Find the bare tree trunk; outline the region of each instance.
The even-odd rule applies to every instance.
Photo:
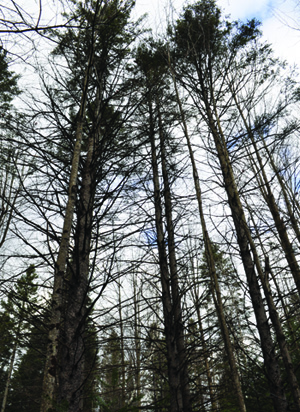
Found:
[[[196,310],[199,330],[200,334],[201,344],[203,349],[204,355],[204,361],[206,374],[207,378],[210,397],[211,405],[211,411],[213,412],[217,412],[217,405],[215,399],[213,388],[213,383],[210,368],[208,357],[207,355],[208,351],[207,346],[205,340],[204,334],[201,317],[199,302],[199,298],[198,294],[194,291],[193,302],[195,306]]]
[[[274,302],[268,278],[271,271],[269,263],[269,259],[267,255],[265,255],[265,269],[264,274],[260,263],[256,248],[252,240],[250,243],[254,258],[256,266],[264,291],[266,298],[269,311],[270,318],[273,325],[283,361],[291,391],[294,400],[294,404],[297,412],[300,412],[300,391],[299,386],[288,347],[283,329],[281,323],[279,315]]]
[[[83,391],[85,355],[85,326],[87,318],[87,301],[89,285],[89,264],[91,241],[93,209],[95,190],[95,146],[99,138],[97,133],[90,136],[88,140],[88,149],[84,165],[80,192],[79,196],[78,217],[75,235],[75,243],[73,255],[73,260],[67,285],[67,302],[66,313],[64,317],[64,329],[62,350],[60,357],[61,368],[60,377],[59,398],[60,402],[67,402],[69,412],[78,412],[83,410]]]
[[[280,374],[280,370],[276,356],[275,349],[262,298],[258,281],[256,276],[254,263],[251,256],[248,239],[248,229],[246,221],[231,167],[230,162],[214,129],[214,138],[219,158],[224,179],[225,186],[234,222],[244,268],[246,274],[251,298],[256,318],[258,331],[259,331],[262,349],[270,386],[271,395],[275,411],[280,412],[286,411],[287,406]]]
[[[163,227],[161,199],[159,178],[154,129],[153,109],[151,103],[149,100],[150,130],[151,153],[153,176],[154,193],[155,215],[155,219],[157,235],[157,241],[159,256],[159,261],[162,289],[162,299],[164,318],[165,335],[167,350],[167,355],[168,373],[170,392],[170,412],[183,412],[183,404],[182,393],[180,387],[180,374],[178,358],[178,351],[176,343],[176,337],[174,332],[173,311],[172,297],[170,291],[170,278],[166,253]]]
[[[268,303],[270,316],[275,330],[277,339],[280,349],[287,375],[292,394],[294,400],[295,410],[298,412],[300,412],[300,391],[298,382],[294,370],[293,364],[282,327],[279,316],[274,303],[269,283],[268,276],[270,271],[269,260],[266,256],[265,269],[264,285],[265,293]]]
[[[264,169],[264,165],[262,160],[256,143],[251,129],[248,124],[246,120],[243,112],[237,99],[236,94],[232,91],[233,96],[236,106],[238,109],[243,122],[253,146],[258,163],[257,172],[262,178],[263,185],[259,185],[262,194],[268,206],[273,218],[280,240],[281,245],[295,282],[299,294],[300,296],[300,268],[296,259],[293,249],[292,243],[290,242],[286,227],[283,220],[280,215],[278,207],[271,189],[269,181],[267,177]],[[295,230],[297,230],[298,225],[295,225]],[[255,162],[253,162],[254,168],[255,166]]]
[[[258,186],[268,206],[274,220],[285,255],[299,292],[300,280],[300,269],[296,260],[291,243],[289,239],[286,227],[280,216],[279,210],[274,198],[269,181],[266,175],[264,165],[251,129],[247,122],[236,95],[231,88],[234,100],[252,143],[258,164],[258,166],[251,153],[247,153],[258,181]],[[268,279],[270,271],[269,260],[266,256],[265,275],[263,273],[254,243],[250,238],[251,249],[253,253],[257,268],[267,301],[271,320],[275,330],[277,339],[293,396],[296,410],[300,412],[300,391],[297,379],[295,374],[292,362],[279,316],[274,303]]]
[[[124,329],[123,324],[122,307],[121,290],[121,286],[120,281],[118,285],[119,302],[118,307],[119,313],[120,331],[121,361],[121,398],[120,402],[121,408],[123,408],[125,404],[125,360],[124,339]]]
[[[201,90],[201,95],[205,105],[206,117],[207,123],[212,134],[221,168],[225,188],[235,227],[241,256],[248,284],[251,299],[256,319],[265,364],[268,378],[271,396],[275,412],[284,412],[288,409],[284,391],[278,362],[275,351],[275,346],[272,337],[258,281],[255,270],[255,265],[250,252],[249,244],[251,236],[240,199],[226,145],[216,107],[212,90],[211,101],[208,97],[206,89],[200,72],[198,72],[199,85]]]
[[[180,290],[179,290],[177,265],[175,249],[175,239],[172,215],[172,208],[171,193],[167,165],[165,147],[164,135],[159,104],[157,101],[159,129],[160,146],[162,165],[162,169],[164,188],[165,212],[167,225],[169,261],[170,273],[170,282],[172,297],[174,320],[174,330],[176,343],[178,352],[181,388],[183,401],[183,408],[184,412],[191,412],[192,408],[190,394],[186,351],[184,339],[184,329],[182,315]]]
[[[20,320],[17,328],[15,340],[13,347],[8,373],[8,374],[5,386],[1,410],[1,412],[5,412],[7,401],[8,393],[12,374],[16,355],[19,342],[20,333],[22,322],[21,320]],[[22,304],[22,311],[24,308],[24,301]]]
[[[140,309],[139,300],[140,294],[137,290],[136,278],[133,278],[134,300],[134,328],[135,350],[136,361],[135,370],[135,382],[137,402],[136,403],[138,409],[141,405],[140,399],[141,393],[141,345],[140,338],[141,340],[140,333]]]
[[[198,208],[201,224],[205,249],[205,253],[208,265],[208,270],[210,275],[212,286],[216,292],[217,298],[216,300],[214,293],[213,295],[216,309],[225,345],[226,353],[227,354],[233,380],[240,411],[241,412],[246,412],[246,408],[243,394],[239,376],[233,349],[226,322],[220,290],[215,265],[211,243],[206,226],[202,203],[202,197],[199,178],[196,164],[191,144],[183,110],[177,87],[175,76],[169,61],[169,65],[173,79],[173,83],[175,88],[176,96],[180,112],[183,130],[186,140],[192,165],[194,185],[198,204]]]

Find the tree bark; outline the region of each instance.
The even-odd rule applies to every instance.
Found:
[[[178,349],[176,343],[176,337],[174,332],[173,311],[173,307],[172,298],[170,290],[170,278],[168,266],[163,227],[162,209],[161,200],[159,177],[157,157],[156,153],[155,134],[152,103],[148,101],[150,120],[150,131],[151,155],[154,191],[155,216],[155,220],[157,236],[157,241],[162,290],[162,299],[164,318],[164,325],[167,350],[167,355],[168,373],[170,392],[170,412],[183,412],[183,400],[180,385],[180,374],[178,358]]]
[[[183,410],[186,412],[191,412],[192,408],[190,394],[186,351],[184,339],[184,328],[182,316],[181,301],[178,279],[178,274],[175,247],[175,241],[174,228],[172,214],[172,206],[171,193],[167,165],[165,146],[164,133],[160,111],[159,102],[157,101],[158,118],[159,126],[159,134],[161,158],[161,163],[164,187],[164,196],[165,206],[166,224],[168,236],[169,267],[170,269],[170,282],[173,306],[174,326],[175,339],[178,352],[180,376],[180,380],[183,402]]]
[[[79,163],[83,133],[83,125],[87,100],[87,91],[90,74],[94,56],[93,45],[92,47],[89,60],[86,71],[76,129],[76,136],[69,182],[68,197],[65,213],[61,240],[55,267],[53,291],[51,301],[51,318],[49,326],[48,343],[46,362],[43,381],[43,393],[41,405],[41,412],[50,412],[56,401],[57,388],[58,382],[59,349],[60,343],[60,335],[62,324],[62,311],[64,306],[63,295],[66,268],[69,251],[70,237],[74,211],[77,195],[77,182]]]
[[[206,226],[202,203],[202,197],[199,177],[187,127],[184,113],[178,91],[175,76],[169,61],[169,65],[171,72],[177,100],[181,117],[182,125],[188,148],[193,172],[193,178],[196,194],[201,225],[205,249],[205,255],[207,260],[209,273],[212,285],[212,286],[216,292],[217,297],[215,300],[215,295],[213,294],[214,301],[219,321],[227,355],[230,367],[239,407],[240,412],[246,412],[246,408],[243,394],[239,376],[233,349],[226,322],[221,294],[220,292],[219,283],[216,271],[211,242]]]
[[[256,319],[266,369],[269,382],[270,392],[275,412],[284,412],[288,409],[281,377],[280,370],[275,351],[275,346],[272,337],[255,269],[255,265],[251,255],[249,241],[251,237],[235,180],[220,122],[211,86],[211,99],[208,98],[207,92],[200,72],[198,71],[199,86],[201,91],[201,96],[204,102],[206,119],[210,131],[213,137],[214,142],[222,172],[224,184],[236,231],[239,247],[244,269],[246,275],[251,299]]]
[[[75,243],[69,279],[67,281],[67,305],[64,320],[63,344],[60,359],[61,366],[59,388],[59,402],[67,402],[69,412],[77,412],[82,411],[83,405],[83,393],[85,348],[85,326],[87,318],[87,301],[89,285],[89,263],[91,242],[93,209],[95,190],[95,148],[99,137],[97,133],[89,136],[88,141],[88,149],[83,169],[83,173],[79,198],[77,225],[75,235]]]
[[[247,233],[249,232],[244,213],[236,186],[230,162],[218,135],[210,118],[210,125],[212,129],[215,143],[222,171],[226,191],[234,222],[244,268],[248,283],[252,303],[256,318],[257,326],[259,332],[262,350],[270,386],[271,397],[273,402],[274,408],[276,412],[282,412],[287,410],[287,405],[283,388],[283,384],[280,374],[280,370],[276,356],[275,349],[262,298],[259,285],[255,271],[255,266],[251,256]]]
[[[252,131],[247,122],[236,95],[232,89],[232,94],[236,105],[254,149],[259,168],[256,168],[259,176],[261,176],[263,185],[259,185],[262,194],[268,206],[273,218],[280,240],[281,245],[286,257],[289,267],[294,279],[299,294],[300,296],[300,269],[294,253],[292,244],[289,239],[286,226],[281,216],[273,194],[271,189],[270,184],[265,172],[263,162],[253,135]],[[297,231],[298,225],[294,225],[295,232]]]

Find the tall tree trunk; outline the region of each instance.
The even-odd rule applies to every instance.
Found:
[[[270,286],[268,277],[270,272],[269,260],[266,256],[265,265],[264,288],[269,308],[270,317],[272,321],[276,333],[276,337],[278,342],[283,361],[286,371],[288,380],[294,401],[295,409],[298,412],[300,412],[300,391],[299,386],[288,347],[277,310],[273,299]]]
[[[68,197],[65,213],[62,235],[55,267],[53,291],[51,301],[51,310],[49,327],[47,355],[43,381],[43,393],[41,405],[41,412],[46,412],[50,411],[56,401],[56,397],[58,382],[58,369],[59,361],[58,354],[60,343],[60,335],[62,324],[62,311],[64,306],[63,295],[66,268],[69,251],[70,237],[74,211],[77,195],[77,180],[79,163],[83,133],[83,125],[87,100],[87,89],[94,52],[92,50],[90,56],[90,60],[87,67],[81,103],[77,121],[76,136],[69,182]]]
[[[159,129],[161,160],[164,188],[165,213],[166,217],[166,224],[168,236],[169,268],[170,266],[170,280],[173,306],[174,326],[175,339],[178,352],[180,376],[180,380],[183,402],[183,408],[184,412],[191,412],[192,408],[190,394],[186,351],[184,337],[184,328],[182,316],[181,299],[178,281],[178,276],[177,263],[175,249],[175,241],[174,228],[172,214],[172,208],[171,193],[167,165],[164,134],[159,104],[157,101]]]
[[[134,298],[134,329],[135,351],[136,360],[135,371],[135,382],[137,402],[136,403],[137,408],[140,408],[141,404],[140,400],[141,392],[141,343],[140,338],[141,340],[140,331],[140,309],[139,300],[140,294],[137,290],[137,280],[134,276],[133,280]]]
[[[216,300],[214,293],[213,295],[219,321],[225,346],[226,354],[227,354],[232,376],[237,398],[240,412],[246,412],[246,408],[241,385],[233,348],[227,327],[219,284],[215,266],[211,242],[206,226],[202,203],[202,197],[199,177],[193,151],[191,144],[186,122],[184,112],[179,95],[174,72],[169,61],[169,65],[171,72],[177,100],[181,117],[182,126],[189,152],[193,173],[193,178],[196,195],[204,242],[206,259],[208,264],[208,269],[212,285],[216,293]]]
[[[157,237],[157,241],[159,256],[159,261],[162,290],[162,299],[164,318],[164,324],[167,353],[168,375],[170,391],[170,412],[183,412],[183,403],[182,394],[180,386],[180,374],[178,358],[178,351],[176,343],[176,337],[174,332],[173,311],[173,307],[172,298],[170,290],[170,278],[166,251],[165,246],[162,211],[160,187],[158,165],[156,151],[154,123],[152,103],[149,100],[150,130],[151,156],[153,176],[155,213],[155,218]]]
[[[214,393],[213,387],[212,374],[210,368],[208,355],[208,350],[205,339],[201,316],[198,293],[194,290],[192,293],[193,299],[193,303],[196,309],[198,325],[200,334],[201,345],[203,349],[205,370],[207,378],[209,393],[210,394],[211,410],[212,412],[216,412],[217,410],[217,406]]]
[[[258,254],[254,242],[251,241],[250,243],[254,258],[257,270],[262,284],[268,307],[269,311],[270,318],[273,325],[283,361],[291,391],[294,400],[295,410],[298,412],[300,412],[300,391],[298,382],[295,373],[294,369],[293,364],[280,319],[280,317],[276,308],[273,298],[269,282],[269,275],[271,272],[269,261],[269,257],[264,253],[265,257],[265,271],[263,272],[258,256]],[[263,250],[263,244],[262,247]]]
[[[299,293],[300,279],[300,269],[293,251],[292,245],[289,239],[286,227],[281,217],[265,171],[264,165],[254,137],[251,128],[247,122],[241,107],[238,101],[236,94],[231,88],[234,100],[251,141],[258,164],[256,162],[251,153],[248,153],[254,172],[258,182],[258,186],[268,206],[273,218],[280,239],[281,245],[285,253],[288,264],[292,273]],[[270,272],[269,260],[266,256],[265,274],[263,274],[254,242],[250,239],[251,248],[254,256],[258,273],[262,283],[268,306],[271,320],[274,327],[277,339],[291,389],[296,410],[300,412],[300,391],[297,379],[294,370],[291,358],[279,316],[274,303],[269,283],[268,276]]]
[[[293,276],[299,294],[300,296],[300,269],[294,253],[292,244],[289,238],[286,226],[281,216],[273,194],[271,188],[269,181],[266,175],[264,165],[254,137],[251,128],[248,124],[237,98],[236,94],[232,90],[233,97],[236,105],[254,149],[258,164],[256,171],[257,176],[261,177],[263,184],[259,185],[262,194],[268,206],[273,218],[280,240],[281,245],[283,250],[291,272]],[[295,230],[297,230],[297,225],[295,225]],[[253,166],[255,167],[255,162],[253,162]]]
[[[243,209],[233,175],[229,159],[224,150],[214,127],[211,123],[214,131],[214,140],[217,149],[223,175],[226,190],[234,222],[244,268],[247,278],[252,303],[256,318],[258,331],[259,331],[262,349],[270,386],[271,395],[275,411],[280,412],[286,411],[287,407],[278,362],[276,357],[275,348],[272,338],[257,278],[255,271],[255,266],[250,253],[248,238],[249,231],[247,225]]]
[[[67,301],[66,312],[64,318],[64,325],[63,344],[60,359],[61,367],[59,387],[59,401],[67,403],[69,412],[78,412],[83,410],[83,393],[85,354],[85,326],[87,319],[87,302],[89,286],[89,263],[91,242],[93,209],[95,190],[95,153],[99,137],[96,133],[90,135],[88,139],[88,148],[86,158],[84,163],[77,216],[77,225],[75,235],[75,243],[72,262],[69,279],[67,281]]]
[[[119,299],[118,308],[119,312],[120,334],[120,338],[121,360],[121,398],[120,402],[121,408],[123,408],[125,404],[125,380],[126,382],[125,373],[125,358],[124,337],[124,328],[123,321],[122,308],[121,289],[121,285],[119,281],[118,286],[118,295]]]
[[[204,84],[201,73],[198,71],[199,86],[201,91],[201,97],[204,103],[206,119],[208,126],[213,138],[222,172],[224,184],[236,231],[239,247],[244,269],[246,275],[251,299],[256,319],[268,379],[271,396],[275,412],[285,412],[287,409],[287,405],[277,357],[275,351],[275,346],[272,337],[255,269],[255,265],[251,255],[250,246],[249,242],[251,237],[250,231],[248,227],[235,180],[225,141],[214,98],[212,85],[210,92],[210,98],[208,98],[207,90]]]

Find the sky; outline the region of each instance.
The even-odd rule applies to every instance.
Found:
[[[245,0],[241,1],[237,0],[219,0],[218,3],[225,11],[225,13],[230,13],[233,19],[237,19],[246,20],[254,17],[262,22],[262,29],[264,37],[268,42],[272,44],[275,52],[283,58],[287,60],[291,63],[295,63],[300,66],[300,55],[299,51],[300,45],[300,32],[287,26],[292,25],[300,28],[300,6],[297,7],[297,0]]]
[[[243,21],[255,17],[262,22],[262,29],[265,40],[272,45],[276,56],[288,61],[291,65],[295,64],[300,68],[300,0],[217,0],[217,3],[223,12],[223,15],[230,15],[232,20],[238,19]],[[148,12],[148,20],[145,24],[146,27],[151,27],[154,34],[158,32],[162,32],[167,18],[171,19],[176,19],[186,1],[184,0],[136,0],[136,5],[133,17],[137,17]],[[41,21],[43,24],[56,23],[60,0],[41,0],[42,8],[42,17]],[[36,22],[39,11],[39,0],[18,0],[17,4],[22,6],[26,12],[24,15]],[[3,7],[7,7],[11,4],[12,0],[4,0]],[[30,72],[29,67],[25,70],[23,65],[22,72],[22,76],[26,75],[26,72]],[[294,30],[288,27],[288,24],[298,28],[298,30]],[[15,49],[16,43],[11,48]],[[47,48],[43,51],[47,54]],[[197,0],[186,0],[190,2]],[[22,46],[19,42],[19,47]]]
[[[274,50],[277,56],[282,58],[292,64],[296,64],[300,67],[300,5],[296,6],[298,0],[217,0],[217,3],[225,15],[230,15],[232,20],[240,20],[244,21],[254,17],[262,22],[262,29],[265,40],[272,44]],[[166,19],[166,11],[170,9],[170,0],[136,0],[136,10],[137,16],[147,12],[154,32],[159,31]],[[185,2],[181,0],[172,0],[171,3],[176,10],[180,11]],[[288,27],[288,25],[298,26],[299,30],[294,30]],[[176,12],[174,12],[172,17],[176,18]]]

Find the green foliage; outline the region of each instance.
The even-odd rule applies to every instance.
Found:
[[[0,45],[0,75],[1,73],[0,80],[0,126],[3,120],[7,118],[8,111],[11,107],[11,103],[14,98],[19,95],[20,91],[17,85],[18,76],[14,75],[9,69],[9,62],[7,57],[7,53]]]
[[[3,300],[1,303],[2,307],[13,320],[14,326],[13,330],[16,331],[20,322],[22,324],[21,329],[29,329],[32,322],[32,318],[35,314],[35,311],[38,307],[38,297],[37,295],[38,287],[35,281],[37,280],[37,276],[34,265],[30,265],[25,274],[23,275],[17,280],[15,285],[8,291],[7,300]]]
[[[0,346],[1,373],[4,377],[3,383],[6,384],[11,359],[15,359],[13,378],[9,388],[8,401],[6,407],[6,411],[16,411],[21,410],[20,406],[25,404],[32,386],[32,391],[41,391],[39,377],[43,371],[38,372],[36,366],[32,367],[33,365],[43,363],[35,353],[32,353],[32,348],[37,341],[41,345],[41,338],[40,327],[38,337],[35,336],[36,332],[36,311],[38,308],[38,299],[37,295],[38,287],[35,282],[37,278],[34,265],[30,265],[26,272],[16,282],[13,288],[8,292],[7,299],[1,301],[2,311],[0,315],[4,323],[0,322],[0,333],[1,331]],[[24,355],[23,351],[24,347],[27,349]],[[1,391],[5,390],[3,385]]]
[[[25,353],[21,356],[16,365],[15,370],[11,384],[10,394],[6,411],[9,412],[17,412],[23,410],[34,412],[39,412],[40,408],[40,403],[42,392],[43,375],[47,345],[47,337],[43,322],[43,318],[41,316],[40,319],[35,321],[34,327],[32,328]]]
[[[92,85],[94,81],[94,89],[101,84],[103,87],[108,78],[129,52],[129,45],[131,44],[136,33],[134,24],[129,25],[128,21],[134,2],[131,0],[125,1],[119,0],[115,0],[107,2],[101,2],[92,0],[84,3],[78,2],[74,2],[76,6],[72,14],[67,17],[77,23],[80,29],[79,30],[69,29],[62,34],[57,31],[53,31],[53,37],[58,41],[58,45],[52,53],[55,56],[64,57],[68,63],[68,67],[71,71],[68,76],[67,85],[68,89],[73,91],[72,98],[76,95],[74,91],[80,92],[83,85],[83,80],[87,69],[90,64],[91,51],[94,50],[93,65],[95,72],[95,77],[88,82]]]
[[[141,409],[136,406],[133,404],[139,400],[138,398],[134,398],[130,404],[125,406],[118,409],[116,409],[109,404],[105,402],[105,400],[99,397],[99,399],[98,400],[101,412],[137,412]]]
[[[237,49],[237,48],[241,48],[247,45],[247,43],[251,41],[256,39],[261,36],[261,32],[258,28],[262,25],[261,24],[258,20],[254,19],[250,19],[247,23],[243,23],[236,25],[237,29],[237,33],[234,36],[231,42],[231,47]]]
[[[223,28],[220,9],[216,6],[216,2],[213,0],[205,0],[185,7],[181,18],[177,21],[174,29],[168,29],[176,44],[176,54],[189,60],[200,63],[207,55],[214,56],[221,53],[224,47],[224,38],[228,31],[228,27]]]
[[[251,412],[255,412],[259,410],[270,412],[274,411],[270,395],[268,382],[262,362],[258,359],[253,360],[249,359],[244,362],[243,369],[242,382],[244,395],[247,411]]]
[[[147,386],[151,388],[150,392],[148,396],[150,397],[151,411],[160,412],[166,412],[169,410],[170,398],[170,393],[168,381],[168,373],[166,351],[166,345],[164,337],[161,333],[157,323],[152,323],[149,327],[144,352],[144,356],[146,360],[146,378]]]
[[[137,49],[135,59],[136,64],[139,69],[143,74],[147,80],[147,87],[157,87],[161,85],[163,78],[167,75],[168,71],[168,67],[167,52],[166,46],[161,42],[156,42],[151,38],[146,41],[141,43]]]

